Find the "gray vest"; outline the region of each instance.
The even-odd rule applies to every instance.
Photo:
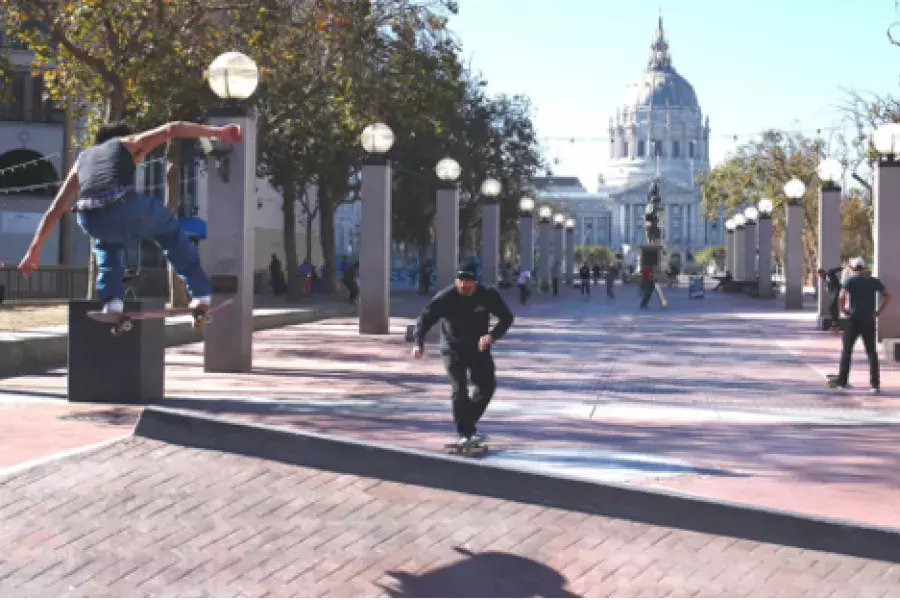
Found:
[[[98,145],[87,148],[79,156],[75,166],[78,175],[80,192],[76,208],[82,210],[98,208],[115,201],[134,189],[136,168],[133,157],[128,149],[118,137]]]

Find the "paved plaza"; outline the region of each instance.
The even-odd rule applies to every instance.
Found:
[[[5,546],[17,548],[1,567],[12,571],[2,592],[161,594],[428,595],[432,585],[452,596],[488,595],[486,578],[498,593],[522,595],[515,578],[482,576],[528,569],[536,585],[579,595],[895,595],[900,592],[896,565],[664,528],[435,490],[319,472],[203,450],[181,449],[127,436],[139,407],[66,405],[64,371],[0,381],[0,445],[7,469],[0,511]],[[513,306],[518,322],[495,350],[500,387],[482,425],[497,447],[484,462],[602,482],[625,483],[889,527],[900,527],[900,477],[897,473],[900,411],[900,377],[894,365],[884,365],[882,396],[870,396],[861,349],[851,380],[857,387],[843,392],[825,388],[822,377],[836,366],[839,339],[815,330],[813,313],[785,313],[769,302],[716,294],[690,301],[683,288],[669,291],[670,308],[638,311],[635,287],[619,287],[616,301],[568,292],[561,298],[538,297],[529,307]],[[354,319],[336,319],[255,333],[254,373],[243,375],[203,374],[201,344],[167,350],[167,405],[242,420],[435,451],[453,436],[446,379],[434,343],[423,362],[411,362],[402,333],[422,303],[409,297],[396,301],[392,336],[359,336]],[[105,439],[114,444],[30,469],[14,465]],[[446,587],[459,579],[474,587],[467,590]]]

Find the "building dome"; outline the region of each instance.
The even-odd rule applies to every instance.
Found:
[[[623,107],[627,109],[658,107],[684,108],[700,110],[698,99],[693,87],[686,79],[679,74],[673,66],[668,46],[665,37],[661,15],[651,48],[651,55],[645,70],[637,79],[628,84],[622,102]]]

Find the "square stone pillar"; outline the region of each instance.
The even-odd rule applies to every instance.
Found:
[[[575,233],[574,228],[567,228],[566,230],[565,243],[566,255],[565,280],[567,285],[572,286],[574,279],[574,241]]]
[[[548,221],[541,220],[539,227],[539,244],[540,248],[539,253],[538,270],[537,274],[540,288],[542,290],[546,290],[550,284],[550,256],[551,252],[550,247],[552,224]]]
[[[232,123],[239,124],[243,131],[243,141],[233,147],[230,154],[224,158],[208,157],[208,196],[211,205],[208,214],[208,238],[201,242],[201,254],[203,265],[213,280],[215,294],[216,279],[231,281],[229,296],[233,295],[235,301],[215,314],[214,320],[204,326],[204,372],[249,373],[252,369],[252,351],[255,249],[255,219],[257,212],[256,172],[257,160],[256,110],[251,108],[242,112],[242,116],[215,116],[210,119],[212,124],[222,126]]]
[[[436,249],[436,264],[437,286],[438,291],[454,284],[459,264],[459,187],[455,182],[450,184],[442,183],[438,189],[435,225]]]
[[[758,270],[759,282],[758,293],[760,298],[774,298],[774,293],[772,282],[772,265],[773,261],[772,234],[773,223],[771,217],[760,216],[757,226],[758,234]]]
[[[802,238],[803,218],[802,206],[798,203],[788,203],[786,210],[785,245],[785,308],[789,310],[799,310],[803,308],[803,274],[802,270],[803,258]]]
[[[734,230],[726,230],[725,237],[725,270],[729,272],[734,276],[735,274],[734,265],[735,239]]]
[[[744,255],[745,263],[745,279],[749,281],[756,279],[757,275],[757,254],[758,232],[758,227],[757,222],[748,222],[746,226],[745,244],[746,243]]]
[[[879,342],[890,340],[900,340],[900,237],[896,228],[900,222],[900,162],[881,159],[875,168],[874,205],[874,260],[873,275],[881,280],[888,291],[895,295],[894,299],[877,321],[877,334]],[[885,343],[886,360],[895,361],[894,352]]]
[[[841,263],[841,190],[839,186],[823,183],[819,195],[818,236],[818,249],[819,267],[828,270],[839,267]],[[830,327],[829,302],[829,296],[826,281],[817,274],[818,306],[818,316],[819,328],[823,327],[827,318]]]
[[[391,192],[392,174],[391,164],[383,157],[368,156],[362,168],[361,191],[361,205],[359,290],[359,334],[384,335],[389,334],[390,310],[392,198]]]
[[[565,238],[563,226],[554,224],[552,257],[551,268],[551,273],[558,273],[558,275],[562,280],[564,273],[563,266],[563,261],[565,256],[564,239]],[[554,267],[558,262],[558,267],[556,270]]]
[[[495,200],[484,202],[482,209],[482,250],[481,254],[482,268],[482,283],[491,286],[498,285],[499,271],[500,245],[500,204]]]
[[[734,271],[733,273],[735,281],[745,281],[746,277],[745,275],[746,263],[745,257],[746,251],[746,226],[735,227],[734,240]]]
[[[520,270],[523,271],[527,270],[532,272],[532,276],[534,276],[534,220],[532,214],[521,214],[519,237],[520,243]]]

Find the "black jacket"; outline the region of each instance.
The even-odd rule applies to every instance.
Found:
[[[477,352],[479,338],[488,334],[497,341],[508,331],[514,320],[514,316],[496,288],[479,285],[471,296],[462,296],[453,284],[436,294],[422,312],[417,322],[415,338],[416,345],[422,346],[427,333],[440,319],[441,323],[441,349],[460,353]],[[498,323],[490,330],[490,315],[497,317]]]

